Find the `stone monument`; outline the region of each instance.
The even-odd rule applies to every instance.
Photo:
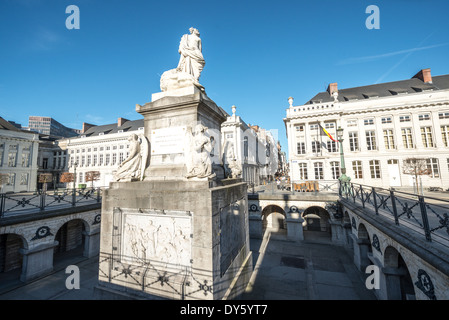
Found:
[[[99,273],[99,281],[96,292],[105,298],[184,299],[231,299],[242,293],[248,283],[252,269],[252,260],[249,248],[247,186],[239,176],[239,167],[232,167],[233,154],[228,149],[223,157],[220,128],[228,115],[208,97],[204,87],[198,81],[205,64],[200,36],[198,29],[190,28],[190,34],[182,36],[179,47],[180,59],[177,67],[163,73],[160,80],[161,92],[152,94],[151,101],[143,105],[136,105],[136,111],[144,116],[144,136],[130,136],[130,154],[115,174],[115,180],[105,192],[103,197]],[[225,176],[223,159],[228,159],[229,173]]]

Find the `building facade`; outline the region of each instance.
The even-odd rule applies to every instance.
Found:
[[[39,143],[39,138],[38,134],[21,130],[7,121],[0,117],[0,193],[30,192],[36,190],[37,185],[36,181],[38,168],[37,163]]]
[[[67,157],[66,161],[68,171],[72,173],[76,173],[76,178],[75,185],[78,187],[84,184],[89,187],[93,186],[98,187],[108,186],[113,179],[113,172],[116,171],[120,163],[127,158],[129,143],[128,138],[133,133],[143,133],[144,127],[144,123],[143,119],[131,121],[123,118],[119,118],[117,123],[105,125],[96,126],[84,123],[82,133],[77,137],[59,140],[58,144],[62,152],[66,151]],[[98,180],[93,181],[87,181],[88,172],[99,172]],[[56,154],[57,161],[59,161],[59,154]],[[67,187],[71,187],[72,184],[68,182]]]
[[[240,164],[242,169],[242,177],[244,181],[258,185],[264,182],[273,180],[278,168],[278,157],[277,142],[270,131],[264,129],[257,126],[252,126],[245,123],[240,117],[235,114],[236,109],[234,105],[232,108],[232,115],[227,117],[227,119],[221,126],[222,150],[226,151],[230,145],[233,149],[233,153]]]
[[[289,98],[289,103],[284,120],[287,132],[289,155],[290,173],[292,181],[317,180],[334,180],[340,176],[341,161],[337,131],[340,126],[343,130],[343,137],[342,141],[345,167],[352,182],[387,188],[392,187],[418,191],[418,187],[428,188],[435,187],[449,189],[449,75],[431,76],[430,69],[423,69],[410,79],[406,80],[338,90],[337,82],[330,84],[327,91],[319,93],[304,105],[293,106],[293,98]],[[419,158],[426,162],[426,174],[419,177],[418,186],[414,176],[407,173],[407,165],[411,158]],[[326,131],[332,139],[323,132]]]

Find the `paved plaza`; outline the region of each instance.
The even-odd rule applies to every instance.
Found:
[[[285,235],[281,233],[267,233],[265,239],[251,239],[251,248],[253,255],[253,265],[254,271],[246,293],[240,298],[246,300],[376,300],[374,294],[365,288],[363,275],[358,271],[353,263],[352,258],[343,247],[331,245],[329,237],[322,233],[305,231],[305,241],[299,242],[287,241]],[[3,274],[0,280],[0,300],[95,300],[94,290],[98,277],[98,256],[90,259],[83,258],[72,254],[59,259],[52,274],[27,284],[20,283],[18,279],[11,274],[8,280],[8,274]],[[66,265],[77,264],[80,270],[80,289],[68,290],[65,286],[65,281],[69,275],[65,273]]]

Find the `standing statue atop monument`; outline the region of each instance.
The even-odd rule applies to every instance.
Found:
[[[189,30],[191,34],[186,34],[182,36],[179,47],[180,59],[177,68],[166,71],[161,77],[160,84],[162,91],[167,91],[174,90],[194,85],[204,91],[204,87],[199,82],[199,78],[205,65],[205,61],[202,52],[202,44],[199,31],[195,28],[191,27]]]
[[[185,72],[192,75],[194,77],[196,85],[199,85],[199,78],[202,70],[203,70],[205,63],[202,53],[202,46],[199,31],[193,27],[189,29],[190,35],[186,34],[182,36],[179,47],[179,52],[181,56],[177,69],[180,72]]]

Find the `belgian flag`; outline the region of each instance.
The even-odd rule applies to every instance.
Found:
[[[319,124],[320,129],[321,133],[321,135],[324,135],[330,138],[332,141],[337,142],[339,142],[333,138],[324,128],[324,127],[321,126],[321,124]]]

